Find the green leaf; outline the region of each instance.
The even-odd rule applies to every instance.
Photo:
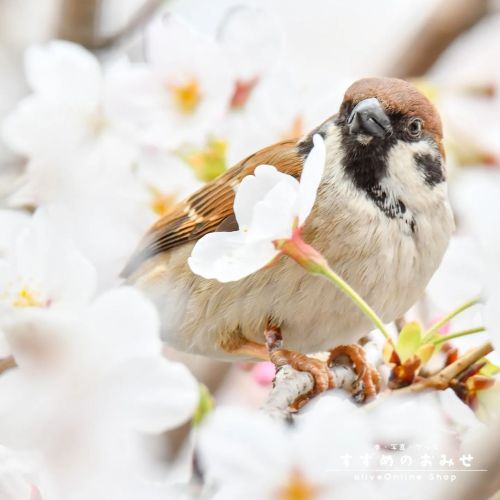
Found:
[[[496,365],[490,361],[486,358],[482,358],[479,362],[484,362],[487,364],[478,372],[481,374],[487,376],[493,376],[499,373],[500,373],[500,366]]]
[[[387,340],[384,344],[383,353],[383,358],[384,362],[388,364],[391,362],[392,356],[394,351],[393,344],[388,341]]]
[[[227,168],[226,155],[227,157],[227,142],[216,138],[210,138],[204,148],[191,151],[185,154],[181,154],[181,158],[190,165],[193,169],[197,178],[202,181],[208,182],[216,178],[224,172]]]
[[[410,322],[404,326],[399,335],[396,345],[396,351],[402,363],[411,356],[416,353],[416,352],[420,346],[422,338],[421,337],[422,330],[420,325],[416,322]]]
[[[416,354],[419,358],[421,360],[422,364],[423,365],[429,361],[432,356],[436,351],[436,347],[434,344],[430,343],[425,343],[427,344],[423,344],[417,349]]]
[[[215,406],[214,400],[207,387],[203,384],[199,384],[199,400],[198,405],[194,413],[192,420],[192,424],[194,427],[199,426],[202,422],[213,410]]]

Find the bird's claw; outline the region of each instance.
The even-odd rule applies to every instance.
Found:
[[[336,359],[342,356],[347,356],[350,360],[358,377],[353,387],[353,396],[356,402],[363,402],[375,396],[380,391],[381,385],[381,379],[379,374],[376,369],[371,366],[366,359],[366,355],[364,349],[360,345],[354,344],[349,345],[342,345],[337,347],[330,351],[330,355],[328,361],[328,366],[331,366]]]
[[[334,382],[332,374],[326,362],[305,355],[297,352],[280,349],[270,352],[270,358],[278,370],[280,366],[289,365],[296,370],[309,373],[312,377],[314,381],[314,388],[312,393],[308,395],[310,397],[334,387]]]

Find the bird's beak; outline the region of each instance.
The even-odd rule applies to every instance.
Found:
[[[377,98],[372,97],[362,100],[355,106],[350,115],[348,120],[349,134],[363,134],[382,139],[392,134],[392,128],[390,120]]]

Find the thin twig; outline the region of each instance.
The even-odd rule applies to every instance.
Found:
[[[149,21],[156,13],[162,5],[166,3],[166,0],[149,0],[143,4],[131,18],[126,25],[111,35],[95,38],[90,48],[94,50],[101,50],[109,48],[120,43],[125,39],[133,35],[149,22]]]
[[[394,65],[393,69],[387,73],[402,78],[421,76],[429,70],[442,54],[460,35],[468,30],[485,17],[488,12],[488,0],[441,0],[434,12],[430,15],[428,20],[406,47],[404,47],[399,58]]]
[[[432,338],[434,334],[438,332],[440,328],[444,326],[452,319],[457,316],[461,313],[470,308],[476,305],[480,302],[480,297],[476,297],[469,300],[441,318],[440,320],[433,324],[431,328],[425,333],[423,341],[424,343]]]
[[[313,377],[308,372],[300,372],[287,365],[281,367],[276,376],[273,388],[270,393],[266,402],[261,409],[273,417],[286,418],[290,416],[290,407],[294,402],[312,392],[314,387]],[[428,378],[420,380],[412,385],[392,391],[386,391],[382,398],[379,398],[370,405],[379,404],[388,397],[392,395],[403,395],[419,393],[430,389],[443,390],[449,387],[451,382],[462,372],[482,358],[493,351],[492,343],[488,342],[472,350],[436,374]],[[335,390],[342,389],[352,394],[356,389],[356,384],[358,377],[350,365],[336,364],[331,368],[335,385]]]
[[[394,321],[398,334],[401,333],[402,329],[403,329],[407,322],[404,315],[403,315],[399,317]]]
[[[415,393],[430,389],[444,390],[450,386],[450,382],[459,374],[483,357],[492,352],[494,348],[489,341],[481,346],[470,351],[436,374],[428,378],[423,379],[409,386],[393,391],[399,395]]]
[[[11,356],[4,358],[0,359],[0,375],[6,371],[17,366],[16,362],[13,356]]]
[[[464,330],[447,335],[439,337],[432,341],[433,344],[436,345],[442,344],[451,340],[477,333],[485,332],[486,328],[482,326],[481,327],[477,327]]]
[[[96,33],[95,32],[100,4],[100,0],[62,0],[60,14],[56,35],[59,38],[77,43],[90,48],[94,42]]]
[[[314,388],[314,379],[310,373],[297,371],[289,365],[285,365],[278,370],[276,375],[273,387],[269,395],[267,400],[261,409],[267,414],[273,417],[280,418],[288,418],[290,415],[289,407],[298,399],[312,392]],[[340,364],[336,364],[331,369],[335,386],[335,390],[342,389],[350,393],[352,393],[356,385],[357,376],[351,366]]]
[[[57,36],[62,39],[69,40],[84,46],[89,49],[95,51],[107,49],[122,42],[126,38],[130,37],[143,27],[156,13],[159,9],[168,0],[147,0],[136,12],[124,26],[111,35],[101,36],[97,34],[97,27],[100,7],[102,2],[99,0],[63,0],[62,4]]]

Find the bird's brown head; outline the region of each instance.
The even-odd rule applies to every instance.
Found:
[[[397,218],[407,222],[410,234],[417,229],[411,213],[420,209],[419,205],[433,195],[443,200],[445,189],[441,189],[446,179],[444,161],[445,157],[442,142],[442,126],[438,112],[431,102],[413,85],[403,80],[392,78],[366,78],[355,82],[347,90],[338,113],[323,123],[298,143],[298,151],[305,157],[312,147],[312,138],[315,133],[322,134],[327,145],[327,159],[330,150],[330,166],[335,170],[340,166],[350,181],[390,218]]]
[[[432,103],[412,84],[403,80],[394,78],[365,78],[355,82],[346,91],[339,113],[339,122],[343,122],[351,135],[365,135],[372,138],[376,141],[395,136],[399,139],[409,141],[416,141],[428,138],[440,147],[442,140],[442,127],[440,117]]]
[[[403,80],[392,78],[365,78],[355,82],[347,89],[338,114],[329,122],[335,127],[328,129],[328,121],[318,131],[335,130],[335,134],[340,133],[341,149],[344,156],[343,164],[346,171],[356,185],[367,192],[378,190],[383,179],[394,176],[395,170],[406,171],[415,170],[430,189],[445,181],[444,152],[442,141],[442,127],[439,115],[433,104],[412,84]]]

